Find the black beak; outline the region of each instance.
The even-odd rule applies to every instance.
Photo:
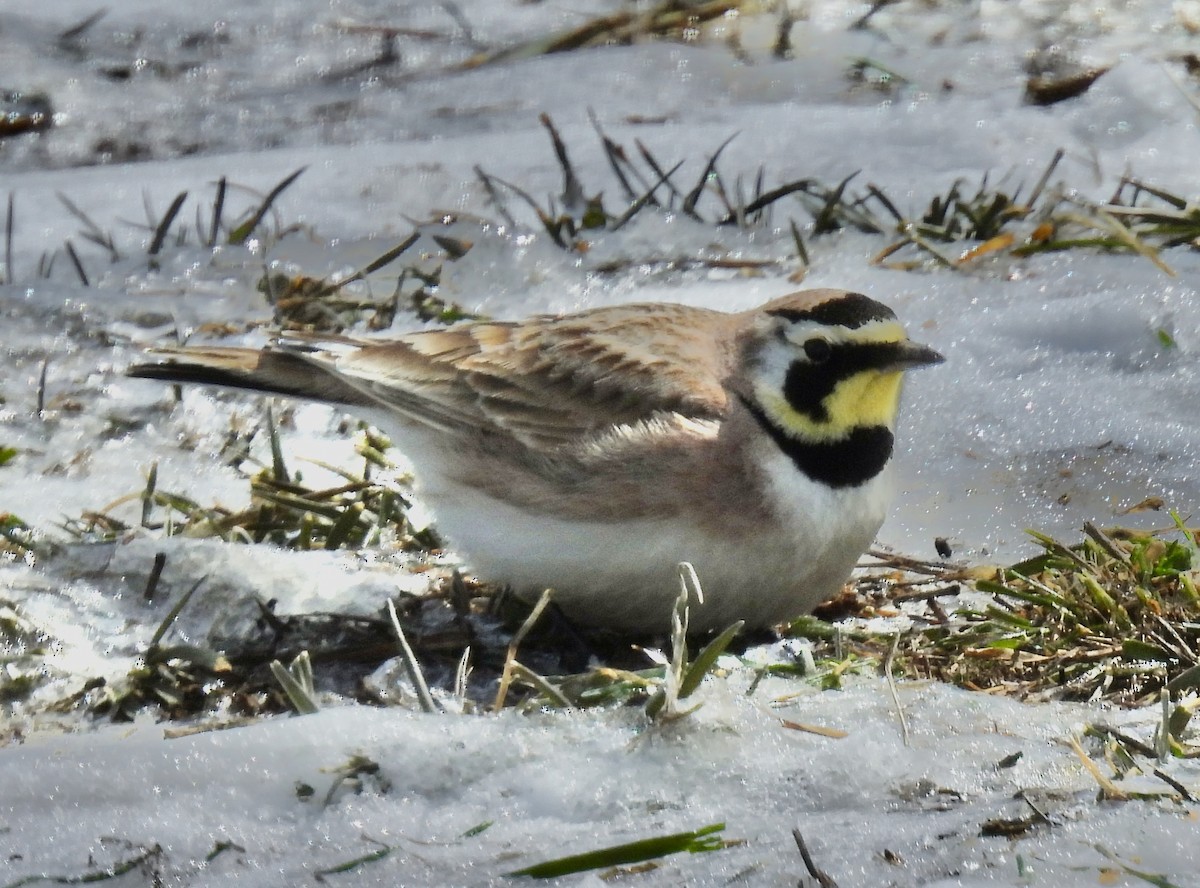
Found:
[[[906,340],[892,344],[892,359],[889,363],[889,369],[903,370],[942,363],[945,359],[943,355],[929,347],[919,343]]]

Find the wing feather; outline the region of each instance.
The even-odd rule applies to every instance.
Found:
[[[442,330],[414,333],[386,343],[368,344],[330,360],[310,356],[349,384],[415,420],[442,425],[448,418],[460,424],[462,431],[500,431],[528,444],[565,443],[672,412],[700,420],[719,417],[727,404],[722,379],[728,371],[729,356],[721,347],[720,324],[730,316],[718,312],[675,305],[647,304],[598,309],[565,317],[539,317],[521,323],[473,322]]]
[[[564,316],[540,316],[518,323],[480,321],[410,334],[384,341],[284,332],[264,349],[190,347],[162,350],[167,359],[130,368],[133,375],[225,385],[362,406],[383,406],[433,428],[463,436],[497,434],[537,447],[571,444],[671,414],[698,421],[720,418],[727,404],[723,381],[730,371],[731,346],[724,334],[731,316],[720,312],[671,304],[647,303],[602,308]]]

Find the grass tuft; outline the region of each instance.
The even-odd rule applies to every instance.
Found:
[[[872,595],[882,604],[870,606],[867,615],[887,615],[888,603],[925,602],[932,615],[899,639],[892,667],[903,677],[947,681],[969,689],[1027,699],[1099,700],[1132,706],[1157,704],[1163,692],[1176,694],[1200,685],[1200,596],[1195,585],[1200,572],[1196,534],[1178,519],[1175,528],[1154,533],[1085,525],[1083,542],[1069,546],[1044,534],[1029,532],[1043,552],[1005,568],[967,568],[896,559],[885,565],[894,572],[881,587],[877,574],[859,578],[854,596],[861,609]],[[813,640],[818,656],[830,657],[836,638],[856,657],[883,663],[896,635],[839,629],[814,616],[793,622],[788,634]],[[956,594],[965,582],[985,595],[948,614],[937,599]],[[919,574],[916,580],[898,582],[896,570]]]
[[[405,551],[429,551],[442,545],[432,530],[415,528],[406,517],[410,503],[406,480],[380,477],[373,467],[391,468],[385,453],[391,443],[376,431],[362,430],[356,448],[365,461],[360,474],[322,464],[345,482],[325,489],[309,486],[286,464],[273,421],[268,414],[266,426],[273,460],[250,478],[251,507],[236,513],[218,505],[205,507],[184,495],[165,490],[158,485],[156,467],[152,466],[143,489],[60,525],[75,540],[87,542],[112,541],[131,529],[129,524],[111,513],[131,501],[141,501],[141,527],[170,536],[216,537],[232,542],[267,542],[300,550],[350,548],[377,543],[384,535]]]

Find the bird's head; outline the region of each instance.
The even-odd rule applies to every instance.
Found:
[[[747,408],[781,446],[793,450],[804,447],[830,449],[850,440],[857,443],[848,453],[858,454],[866,437],[871,439],[872,460],[880,469],[891,453],[891,436],[898,409],[903,371],[941,362],[944,358],[931,348],[909,340],[891,308],[860,294],[834,290],[813,290],[785,296],[756,309],[752,335],[746,340],[746,376],[738,393]]]

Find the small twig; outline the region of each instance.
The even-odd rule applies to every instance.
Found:
[[[820,888],[838,888],[837,883],[825,872],[817,868],[810,854],[799,828],[794,828],[791,833],[799,851],[808,874],[817,880]]]
[[[891,596],[891,602],[896,603],[903,603],[919,601],[932,601],[937,598],[958,595],[961,591],[961,587],[957,583],[947,586],[934,589],[903,593]],[[931,582],[922,579],[921,584]]]
[[[1152,770],[1152,774],[1162,780],[1178,792],[1184,802],[1192,803],[1196,800],[1187,788],[1180,782],[1158,768]]]

